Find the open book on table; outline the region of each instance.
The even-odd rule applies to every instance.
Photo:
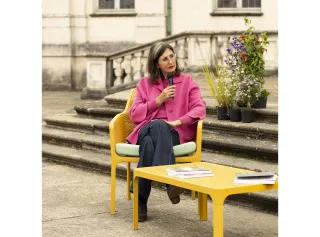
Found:
[[[208,169],[203,167],[181,167],[179,168],[167,168],[167,174],[170,176],[182,178],[189,178],[204,177],[211,176],[215,175]]]
[[[271,172],[255,172],[253,173],[237,173],[235,176],[234,183],[241,184],[273,184],[275,183],[277,179],[277,175],[275,173]]]

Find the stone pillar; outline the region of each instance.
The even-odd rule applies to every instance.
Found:
[[[185,46],[184,48],[185,43],[185,39],[180,39],[182,40],[178,40],[177,55],[177,59],[178,63],[182,68],[185,67],[186,63],[185,65]]]
[[[198,68],[202,66],[206,63],[208,65],[210,65],[211,61],[211,44],[210,37],[200,36],[202,37],[198,37],[199,45],[198,44],[196,40],[196,38],[188,38],[188,66]]]
[[[220,48],[220,55],[221,55],[218,61],[218,65],[221,66],[223,66],[223,61],[226,60],[226,55],[227,57],[228,53],[226,50],[227,49],[229,45],[229,41],[230,37],[228,36],[221,36],[223,37],[218,37],[218,40]]]
[[[148,76],[147,67],[147,63],[149,54],[149,50],[145,50],[142,55],[141,62],[142,66],[141,71],[142,69],[142,75],[143,77]]]
[[[138,52],[140,53],[135,53],[134,56],[133,61],[132,59],[131,64],[133,68],[133,80],[137,80],[141,79],[142,73],[141,68],[142,70],[141,56],[142,58],[142,52]]]
[[[106,84],[106,58],[104,57],[91,57],[87,58],[87,84],[86,86],[83,90],[81,96],[82,99],[92,98],[93,99],[100,99],[107,95]]]
[[[217,36],[213,36],[211,42],[211,65],[212,63],[213,67],[217,67],[218,65],[218,61],[220,54],[220,49],[218,45],[218,38]]]
[[[113,66],[114,72],[116,76],[116,78],[113,84],[113,86],[119,85],[122,84],[123,68],[122,70],[121,63],[123,62],[123,58],[119,58],[114,60],[113,61]]]
[[[132,81],[132,69],[131,62],[133,57],[132,55],[128,55],[124,57],[124,61],[122,62],[121,66],[124,70],[126,74],[126,75],[123,82],[124,84],[129,83]]]

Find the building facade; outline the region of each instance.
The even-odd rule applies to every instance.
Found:
[[[212,35],[216,32],[220,34],[224,32],[240,32],[245,30],[244,19],[245,15],[251,20],[257,31],[271,32],[270,43],[267,59],[272,70],[277,70],[278,48],[277,50],[278,12],[277,1],[273,0],[54,0],[43,0],[42,11],[43,42],[42,59],[43,89],[54,90],[81,90],[88,86],[88,57],[88,55],[99,55],[99,57],[106,57],[115,53],[138,46],[142,46],[149,42],[180,34],[184,32],[208,32]],[[190,41],[183,49],[192,51]],[[97,67],[96,69],[102,76],[111,72],[100,72],[101,68]],[[193,53],[187,53],[191,59]],[[218,36],[217,42],[222,42]],[[189,64],[195,62],[189,59]],[[209,49],[204,46],[204,50]],[[176,45],[178,47],[178,40]]]

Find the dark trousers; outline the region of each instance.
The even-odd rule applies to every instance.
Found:
[[[138,137],[139,153],[140,159],[137,167],[145,167],[165,165],[174,164],[176,163],[175,158],[173,151],[173,146],[180,144],[178,132],[175,130],[168,124],[162,120],[155,120],[148,123],[141,128],[139,132]],[[147,200],[150,194],[151,190],[151,180],[139,178],[139,195],[143,197]]]

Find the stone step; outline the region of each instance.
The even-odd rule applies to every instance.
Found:
[[[110,149],[109,135],[102,135],[83,133],[76,131],[68,131],[60,129],[45,127],[47,126],[42,126],[42,138],[43,142],[64,146],[73,147],[81,149],[85,149],[94,151],[99,152],[106,152],[106,150]]]
[[[236,122],[232,122],[228,120],[216,120],[214,116],[209,116],[204,119],[204,130],[224,131],[227,133],[235,134],[239,135],[240,134],[248,136],[252,135],[254,137],[268,138],[277,139],[278,135],[278,124],[268,124],[260,122],[246,123]],[[89,130],[95,130],[108,131],[108,124],[111,118],[81,117],[76,114],[57,114],[57,115],[43,118],[45,122],[48,124],[66,127],[85,128]]]
[[[232,122],[228,120],[217,120],[212,116],[204,118],[203,131],[211,133],[212,131],[221,133],[226,134],[238,135],[242,136],[262,139],[266,139],[277,140],[278,136],[278,124],[268,124],[260,122],[246,123],[236,122]],[[107,133],[109,128],[109,123],[111,120],[111,118],[86,118],[80,117],[75,114],[62,114],[54,116],[46,117],[45,116],[44,120],[47,124],[64,128],[77,129],[82,129],[87,131],[96,132],[103,132]]]
[[[234,122],[229,121],[231,120],[219,120],[214,116],[207,116],[204,120],[203,129],[207,132],[213,131],[225,134],[241,135],[246,137],[250,137],[263,139],[267,139],[278,140],[278,124],[272,123],[263,123],[262,121],[258,121],[250,123]]]
[[[203,149],[213,152],[223,152],[237,156],[243,156],[248,158],[264,160],[273,162],[277,162],[278,156],[277,142],[254,139],[245,139],[242,137],[231,135],[209,133],[203,132]],[[43,126],[42,137],[45,142],[67,146],[73,146],[78,148],[94,150],[100,152],[105,152],[106,149],[110,149],[109,137],[107,133],[102,135],[92,132],[95,130],[91,130],[91,134],[77,131],[70,131]]]
[[[265,140],[255,139],[249,137],[245,138],[233,135],[225,134],[213,133],[209,133],[203,132],[202,147],[211,151],[216,151],[225,152],[237,156],[243,156],[248,158],[266,160],[276,162],[278,161],[278,146],[277,142]]]
[[[91,117],[112,117],[119,113],[123,111],[125,107],[129,93],[129,91],[123,91],[118,93],[107,96],[103,100],[97,101],[91,104],[85,104],[81,106],[74,106],[74,110],[80,115]],[[271,107],[266,109],[254,109],[255,113],[255,119],[258,123],[259,121],[269,123],[278,123],[278,110]],[[214,99],[208,99],[204,98],[207,104],[206,109],[207,117],[211,117],[217,118],[216,111],[216,103]]]
[[[48,159],[57,162],[61,162],[81,168],[96,170],[105,173],[110,174],[111,170],[111,160],[110,153],[102,154],[86,150],[81,150],[68,147],[64,147],[45,143],[42,146],[42,155],[44,159]],[[278,212],[278,191],[265,191],[265,192],[236,195],[229,196],[226,201],[229,202],[246,207],[254,208],[260,210],[268,211],[276,213]],[[225,155],[217,154],[213,155],[203,151],[202,157],[202,161],[210,162],[245,169],[260,171],[268,171],[277,172],[277,165],[265,162],[258,161],[246,162],[239,161],[233,157],[229,157]],[[120,163],[117,167],[117,178],[126,179],[126,163]],[[133,170],[136,166],[136,162],[131,165],[131,176]]]
[[[79,115],[75,114],[59,114],[52,116],[48,116],[43,119],[47,125],[52,126],[63,129],[73,131],[88,132],[93,134],[97,134],[106,135],[109,131],[109,122],[110,122],[112,118],[98,118],[80,117]]]

